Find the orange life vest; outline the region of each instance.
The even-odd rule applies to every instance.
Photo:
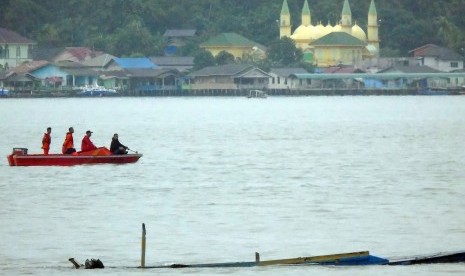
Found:
[[[62,149],[63,154],[70,148],[74,148],[74,145],[72,133],[68,132],[66,135],[65,141],[64,141]]]

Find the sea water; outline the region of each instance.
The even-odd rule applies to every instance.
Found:
[[[465,149],[465,97],[455,96],[421,97],[376,97],[270,97],[266,99],[251,99],[235,97],[123,98],[0,99],[0,175],[0,275],[76,275],[68,258],[74,257],[81,263],[90,258],[99,258],[107,268],[98,274],[117,275],[162,274],[223,275],[464,275],[465,264],[347,267],[319,266],[281,266],[242,268],[199,268],[140,270],[142,223],[147,227],[146,265],[211,263],[255,260],[255,252],[259,252],[262,260],[299,257],[369,250],[372,255],[387,257],[465,250]],[[39,153],[43,134],[49,125],[52,129],[51,152],[60,152],[67,129],[73,125],[75,145],[78,150],[86,130],[91,130],[94,144],[109,147],[113,134],[118,132],[121,143],[144,155],[137,163],[122,165],[91,165],[67,167],[9,167],[6,157],[14,147],[28,147],[30,153]]]

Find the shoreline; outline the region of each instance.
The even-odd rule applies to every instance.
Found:
[[[3,98],[81,98],[104,97],[204,97],[208,96],[229,97],[248,97],[250,89],[206,89],[204,90],[159,90],[147,92],[132,92],[126,91],[113,95],[100,95],[88,96],[78,95],[70,91],[38,91],[34,90],[25,92],[25,91],[18,92],[10,91],[8,95],[0,95],[0,99]],[[450,96],[461,95],[465,95],[465,90],[459,89],[425,89],[421,90],[417,89],[322,89],[300,90],[278,89],[263,89],[263,92],[270,96],[414,96],[419,95],[423,96],[428,95],[432,96],[437,95]]]

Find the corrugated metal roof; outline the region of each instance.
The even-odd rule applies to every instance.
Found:
[[[126,69],[137,69],[135,68],[143,69],[147,69],[152,68],[150,69],[156,68],[156,65],[148,58],[115,58],[113,59],[121,68]]]
[[[377,73],[440,73],[441,71],[435,69],[428,66],[407,66],[395,65],[380,71]]]
[[[226,64],[226,65],[206,67],[197,71],[191,73],[188,75],[192,77],[199,76],[220,76],[218,75],[228,76],[235,75],[247,70],[253,67],[252,65],[244,64]]]
[[[265,48],[266,50],[266,47],[235,33],[223,33],[211,38],[205,42],[200,45],[202,47],[225,46],[229,47],[233,46],[238,47],[253,47],[255,46],[261,48]]]
[[[167,69],[160,69],[156,68],[158,69],[130,69],[124,70],[127,72],[127,76],[134,77],[159,77],[166,74],[171,75],[177,75],[178,71],[177,70]]]
[[[313,74],[309,73],[307,74],[295,74],[291,75],[299,79],[353,79],[357,78],[366,79],[413,79],[436,78],[462,77],[465,77],[465,73],[365,73],[343,74]]]
[[[85,65],[83,66],[94,67],[103,67],[107,65],[107,64],[111,62],[111,60],[115,58],[115,56],[108,54],[103,54],[91,59],[82,61],[81,64]]]
[[[310,45],[317,46],[332,46],[336,45],[353,46],[364,46],[367,44],[366,43],[360,40],[355,37],[344,32],[333,32],[311,43],[310,44]]]
[[[273,73],[279,76],[289,77],[291,74],[305,73],[309,73],[303,68],[271,68],[270,73]]]
[[[429,44],[422,47],[413,50],[414,54],[414,56],[419,57],[437,57],[441,59],[442,60],[462,60],[463,58],[461,55],[448,48],[442,47],[433,44]]]
[[[18,66],[14,68],[13,69],[14,72],[19,73],[28,73],[43,67],[51,63],[45,60],[37,60],[39,61],[35,61],[25,62]]]
[[[166,56],[163,56],[159,57],[152,57],[150,58],[153,63],[158,66],[162,66],[167,65],[171,66],[180,65],[194,65],[194,58],[192,57],[178,57],[174,56],[170,57]]]
[[[0,27],[0,43],[9,44],[35,44],[35,42],[29,39],[24,37],[13,31],[3,28]]]
[[[196,32],[196,30],[194,29],[169,29],[168,31],[167,29],[163,35],[165,37],[190,37],[195,36]]]

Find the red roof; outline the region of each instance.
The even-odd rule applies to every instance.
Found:
[[[9,44],[34,44],[35,42],[29,39],[22,36],[17,33],[7,29],[3,28],[0,27],[0,43]]]

